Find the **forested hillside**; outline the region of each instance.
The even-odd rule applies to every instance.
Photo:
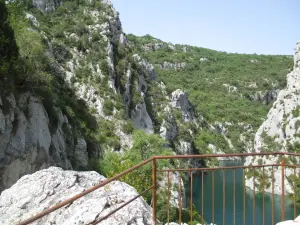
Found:
[[[239,54],[215,51],[209,49],[191,46],[167,43],[148,35],[142,37],[138,37],[131,34],[127,36],[130,42],[141,55],[154,65],[159,79],[166,84],[166,89],[168,94],[179,88],[188,91],[189,98],[197,113],[202,115],[208,123],[219,128],[220,133],[223,133],[231,142],[233,146],[222,146],[222,151],[236,151],[241,152],[251,147],[254,134],[263,121],[277,96],[278,91],[286,86],[286,74],[292,69],[293,63],[293,56],[275,55]],[[203,137],[203,141],[210,142],[208,137]],[[245,137],[240,137],[242,133]]]
[[[110,177],[154,155],[219,153],[265,151],[272,151],[275,147],[280,150],[299,151],[298,135],[299,119],[298,92],[298,68],[290,74],[287,88],[277,100],[278,92],[286,87],[286,76],[293,66],[292,56],[225,53],[199,47],[168,43],[148,35],[141,37],[124,33],[118,13],[109,0],[102,1],[94,0],[63,1],[43,0],[5,2],[0,0],[0,191],[10,187],[22,176],[54,165],[69,170],[95,170],[105,176]],[[139,171],[123,178],[125,182],[135,187],[138,192],[142,192],[145,186],[151,185],[151,166],[146,166]],[[158,163],[158,168],[183,166],[188,167],[208,167],[219,162],[215,160],[186,160]],[[164,194],[158,202],[158,216],[161,221],[165,221]],[[178,215],[176,186],[171,213],[174,218]],[[279,114],[278,109],[282,115],[283,120],[271,119]],[[187,210],[184,214],[185,221],[190,220]],[[144,195],[145,200],[150,204],[150,195]],[[195,212],[194,219],[200,221],[200,216]],[[182,182],[181,178],[177,177],[176,183]],[[272,111],[268,112],[277,98]],[[281,110],[286,104],[287,110]]]

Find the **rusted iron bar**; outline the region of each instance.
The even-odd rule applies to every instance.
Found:
[[[233,173],[234,177],[234,182],[233,187],[234,185],[233,195],[234,201],[233,199],[234,204],[233,215],[234,225],[236,225],[236,170],[234,169],[233,171],[234,175]]]
[[[282,201],[282,220],[283,222],[285,217],[284,202],[284,196],[285,198],[284,193],[285,195],[284,191],[285,193],[284,184],[285,173],[284,162],[285,164],[284,158],[285,160],[284,153],[282,156],[281,167],[282,177],[281,182],[282,180],[282,194],[281,198],[282,197],[281,201]]]
[[[275,152],[267,153],[261,153],[255,152],[257,153],[240,153],[222,154],[209,154],[191,155],[176,155],[158,156],[153,156],[153,158],[158,159],[173,159],[192,158],[207,158],[230,157],[239,157],[258,156],[270,156],[270,155],[274,156],[281,155],[285,155],[300,156],[300,154],[296,153]]]
[[[226,221],[225,223],[226,219],[225,214],[226,214],[225,210],[226,206],[226,196],[224,195],[226,195],[225,191],[226,193],[225,184],[225,170],[223,170],[223,225],[226,225]]]
[[[212,170],[212,224],[214,224],[214,189],[215,191],[214,186],[214,170]]]
[[[255,181],[255,172],[254,170],[253,177],[253,225],[257,224],[256,223],[256,208],[255,195],[256,197],[255,188],[256,188]]]
[[[191,170],[190,173],[190,213],[191,223],[192,225],[193,217],[193,174]]]
[[[272,225],[274,225],[274,168],[272,165]]]
[[[265,198],[264,193],[265,195],[264,190],[265,190],[264,185],[265,185],[264,182],[265,176],[265,172],[264,168],[266,167],[263,167],[262,170],[262,192],[263,204],[262,208],[263,214],[262,218],[263,222],[262,220],[263,225],[265,225]]]
[[[246,191],[245,176],[245,170],[247,169],[243,169],[243,224],[246,225]]]
[[[152,201],[153,205],[152,210],[153,221],[154,225],[156,225],[157,218],[156,215],[157,197],[156,195],[157,187],[157,176],[156,178],[157,173],[156,172],[157,170],[156,165],[157,167],[156,160],[157,159],[153,159],[152,164],[152,187],[153,185],[152,194]]]
[[[296,168],[300,168],[300,165],[284,164],[285,167]],[[280,163],[280,165],[281,165],[281,164]]]
[[[111,178],[109,178],[98,184],[76,195],[49,208],[41,212],[34,216],[19,223],[17,224],[20,225],[26,225],[31,223],[41,218],[46,215],[47,215],[56,210],[63,207],[88,194],[104,186],[109,183],[118,179],[126,174],[131,172],[136,169],[148,163],[153,160],[153,158],[149,158],[149,159],[134,166],[115,176]]]
[[[201,168],[197,168],[179,169],[166,169],[158,170],[156,171],[161,173],[164,172],[169,172],[167,171],[174,172],[180,172],[195,171],[199,171],[206,170],[204,171],[216,170],[220,170],[237,169],[254,168],[270,167],[275,166],[281,166],[281,164],[267,164],[263,165],[259,165],[243,166],[238,166],[224,167],[206,168],[205,167]]]
[[[296,168],[294,168],[294,218],[296,218]]]
[[[201,187],[202,191],[202,198],[201,196],[202,200],[202,216],[201,214],[202,220],[202,224],[204,224],[204,172],[202,169],[202,189]]]
[[[179,224],[181,224],[182,220],[182,183],[181,185],[182,177],[180,173],[179,188]]]
[[[167,211],[167,217],[168,225],[169,225],[170,221],[170,195],[171,197],[170,188],[170,172],[166,173],[168,174],[168,203],[166,204],[168,204],[167,208],[168,206]]]
[[[300,153],[284,152],[280,152],[282,153],[278,155],[290,156],[300,156]],[[275,154],[277,155],[279,154]]]
[[[106,219],[115,213],[119,210],[121,209],[135,200],[140,197],[144,194],[150,190],[154,188],[154,186],[151,186],[151,187],[145,190],[140,194],[136,196],[130,200],[120,206],[109,213],[105,216],[101,217],[101,218],[93,222],[92,225],[95,225]]]

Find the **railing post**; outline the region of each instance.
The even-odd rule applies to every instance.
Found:
[[[152,187],[153,185],[152,194],[152,211],[153,221],[154,225],[156,225],[156,207],[157,199],[156,197],[157,183],[156,173],[157,171],[156,158],[153,158],[152,169]]]
[[[284,158],[284,154],[282,154],[282,159],[281,163],[282,171],[282,197],[281,195],[282,199],[282,220],[283,222],[285,217],[284,213],[285,215],[284,204],[284,193],[285,195],[284,190],[285,190],[284,187],[284,178],[285,172],[284,163],[285,165]]]

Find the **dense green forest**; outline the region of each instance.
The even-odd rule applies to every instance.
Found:
[[[208,123],[213,124],[216,122],[225,123],[229,123],[228,131],[226,135],[232,142],[235,148],[239,151],[243,151],[243,145],[239,140],[239,136],[243,131],[245,125],[251,125],[252,129],[250,136],[247,138],[251,138],[266,117],[267,113],[275,99],[271,98],[267,99],[268,93],[285,87],[286,83],[286,76],[293,66],[293,56],[277,55],[239,54],[234,53],[220,52],[209,49],[191,46],[167,43],[148,35],[140,37],[129,34],[128,39],[135,48],[135,50],[154,65],[157,73],[157,78],[166,84],[168,94],[177,89],[182,89],[188,92],[189,98],[197,113],[204,117]],[[178,63],[179,68],[163,68],[165,62],[175,65]],[[181,63],[184,63],[184,67],[180,67]],[[266,101],[262,100],[265,94]]]

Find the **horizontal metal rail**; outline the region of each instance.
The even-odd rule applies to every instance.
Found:
[[[243,166],[236,166],[220,167],[208,168],[204,167],[200,168],[195,168],[177,169],[167,169],[157,170],[157,172],[179,172],[196,171],[203,171],[201,170],[208,171],[216,170],[227,169],[239,169],[254,168],[271,167],[273,166],[276,167],[282,166],[282,164],[261,164],[263,165],[259,165]],[[297,165],[285,164],[285,167],[298,168],[300,168],[300,165]]]
[[[286,155],[295,156],[300,156],[300,154],[298,153],[280,152],[273,152],[271,153],[238,153],[220,154],[209,154],[191,155],[176,155],[158,156],[154,156],[151,158],[160,159],[179,159],[198,158],[222,158],[237,157],[241,157],[260,156],[282,156]]]
[[[235,196],[236,186],[236,169],[243,169],[244,197],[243,195],[244,206],[243,210],[244,224],[247,223],[245,219],[246,215],[245,194],[246,190],[245,185],[245,170],[262,170],[263,177],[262,180],[263,188],[262,192],[264,197],[264,183],[265,167],[272,168],[272,224],[274,224],[274,168],[281,167],[281,174],[282,178],[281,182],[282,188],[282,219],[284,219],[284,184],[285,168],[289,167],[294,169],[294,180],[293,184],[294,188],[294,211],[296,216],[296,194],[296,169],[300,167],[300,165],[291,165],[284,162],[285,156],[299,157],[300,154],[296,153],[282,152],[274,152],[272,153],[243,153],[221,154],[184,155],[154,156],[128,169],[113,177],[109,178],[98,184],[86,190],[47,209],[30,218],[18,223],[18,225],[27,225],[61,208],[70,204],[76,200],[112,182],[121,178],[125,175],[151,162],[152,168],[152,186],[148,188],[133,198],[118,207],[99,219],[95,220],[92,224],[96,224],[108,218],[115,213],[143,195],[152,189],[152,197],[153,223],[157,224],[156,212],[157,194],[157,190],[159,187],[157,184],[157,173],[168,175],[167,182],[168,196],[167,211],[168,223],[170,216],[170,207],[171,191],[172,185],[176,185],[178,191],[179,189],[178,201],[179,219],[180,223],[182,219],[182,212],[183,202],[182,193],[183,187],[181,183],[181,172],[188,172],[190,175],[190,180],[189,185],[192,192],[193,188],[193,171],[200,171],[202,175],[202,179],[201,183],[202,189],[201,193],[202,209],[201,208],[202,223],[204,223],[204,216],[203,205],[205,204],[204,199],[204,183],[203,174],[206,172],[212,172],[212,184],[213,190],[211,198],[212,200],[212,218],[213,224],[215,219],[214,214],[215,205],[214,204],[214,186],[215,188],[214,172],[218,170],[223,171],[223,182],[222,187],[223,191],[223,224],[225,224],[225,209],[226,205],[225,188],[225,171],[232,170],[234,171],[234,189],[233,202],[234,208],[233,212],[234,218],[234,224],[236,224],[236,201]],[[210,168],[191,168],[161,169],[157,169],[157,164],[159,160],[182,159],[197,159],[220,158],[225,159],[231,157],[254,157],[281,156],[281,163],[243,166],[225,166]],[[178,173],[180,180],[178,184],[172,184],[169,176],[175,173]],[[191,192],[189,206],[191,215],[190,216],[190,221],[192,224],[193,218],[192,211],[194,207],[193,202],[193,196]],[[255,212],[255,198],[253,199],[253,224],[255,224],[256,217]],[[253,181],[254,183],[258,179],[254,172]],[[252,188],[255,196],[255,183]],[[265,219],[263,214],[263,225]]]

